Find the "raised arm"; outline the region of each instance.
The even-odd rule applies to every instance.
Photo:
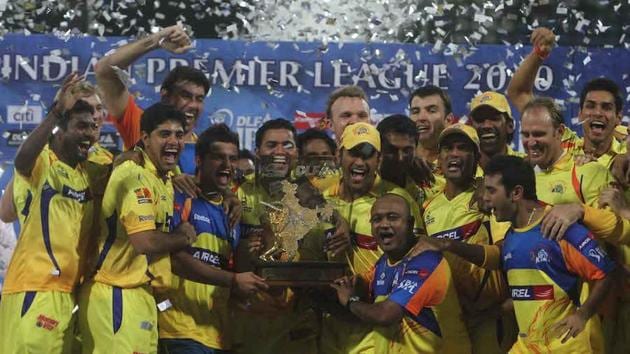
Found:
[[[120,79],[114,67],[125,70],[135,61],[145,54],[157,48],[163,48],[177,54],[183,53],[191,47],[191,43],[190,39],[186,34],[182,26],[178,25],[174,25],[163,29],[158,32],[123,46],[98,61],[95,70],[97,84],[101,91],[103,96],[104,102],[110,114],[118,119],[122,117],[126,109],[129,93],[125,85]]]
[[[521,114],[525,106],[533,97],[533,90],[538,71],[545,58],[548,57],[555,43],[555,37],[552,31],[546,28],[542,27],[534,30],[531,36],[531,42],[535,49],[522,61],[509,83],[507,90],[507,96]]]
[[[49,111],[43,122],[34,129],[20,147],[17,152],[14,161],[14,165],[17,172],[26,177],[30,177],[36,161],[42,150],[47,143],[52,132],[64,112],[73,107],[79,96],[70,94],[70,88],[84,78],[74,73],[66,77],[57,95],[57,101]]]

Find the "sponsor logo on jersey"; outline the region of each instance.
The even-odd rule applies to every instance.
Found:
[[[59,322],[56,320],[46,316],[42,314],[40,314],[37,318],[36,322],[36,326],[47,330],[51,331],[56,328]]]
[[[198,221],[204,222],[206,223],[211,224],[211,219],[206,216],[195,213],[193,215],[193,220]]]
[[[134,192],[136,196],[138,204],[152,203],[152,199],[150,190],[148,188],[144,187],[143,188],[139,188],[134,190]]]
[[[554,290],[552,285],[533,285],[531,286],[510,286],[510,293],[513,300],[554,300]]]
[[[68,186],[64,185],[62,191],[62,195],[65,197],[78,201],[79,203],[83,203],[91,199],[87,190],[77,191],[73,189]]]
[[[223,263],[227,262],[222,261],[222,257],[217,253],[205,249],[199,248],[192,248],[192,253],[193,257],[205,263],[218,267],[222,267]]]
[[[453,229],[448,230],[436,233],[430,236],[436,238],[456,240],[460,241],[465,240],[471,237],[476,234],[480,227],[482,223],[480,220],[472,222]]]
[[[594,248],[588,250],[588,256],[593,259],[597,261],[598,263],[602,261],[602,259],[606,257],[606,253],[599,247],[594,247]]]
[[[408,292],[413,295],[415,291],[418,287],[418,283],[410,280],[403,280],[398,286],[397,288]]]

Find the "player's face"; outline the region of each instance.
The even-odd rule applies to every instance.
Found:
[[[260,160],[261,166],[261,172],[265,177],[282,178],[287,178],[297,158],[297,152],[294,135],[292,131],[285,129],[269,129],[263,134],[261,144],[259,148],[257,148],[256,152]]]
[[[619,116],[616,112],[614,97],[609,91],[597,91],[591,91],[587,93],[583,105],[580,110],[579,115],[580,122],[583,122],[584,138],[592,142],[597,145],[613,137],[613,131],[620,121]]]
[[[85,101],[92,106],[95,112],[94,115],[94,120],[97,126],[94,133],[95,133],[96,139],[98,141],[100,137],[100,133],[107,114],[107,112],[99,96],[96,94],[80,98]]]
[[[340,153],[343,177],[344,188],[347,188],[351,195],[356,196],[364,195],[370,191],[374,183],[380,160],[380,156],[377,150],[371,145],[367,143],[362,143],[349,150],[342,149]]]
[[[439,162],[442,172],[447,180],[456,181],[466,180],[474,177],[476,171],[475,158],[475,152],[476,147],[464,136],[457,134],[446,137],[441,144],[439,152]]]
[[[511,143],[508,139],[508,135],[514,131],[513,121],[505,117],[504,114],[489,106],[481,106],[474,111],[471,115],[472,121],[472,126],[475,128],[480,139],[480,150],[487,155],[492,156],[501,152],[506,145]]]
[[[172,120],[167,120],[159,125],[149,134],[143,132],[142,140],[147,154],[156,167],[161,173],[165,173],[170,170],[174,169],[177,165],[180,153],[182,151],[184,142],[183,143],[184,131],[182,126],[178,121]]]
[[[207,191],[220,191],[225,190],[230,187],[238,158],[238,150],[235,144],[224,142],[215,142],[210,145],[210,150],[204,157],[197,157],[197,164],[200,174],[200,181],[203,189]]]
[[[364,122],[369,123],[370,116],[368,103],[360,97],[338,97],[331,106],[331,115],[330,119],[332,123],[333,130],[337,140],[340,140],[346,126],[359,122]]]
[[[206,94],[203,86],[187,81],[181,81],[176,83],[172,93],[165,96],[166,102],[174,106],[185,114],[186,120],[187,133],[193,130],[196,122],[202,111],[205,97]]]
[[[90,147],[95,143],[96,139],[94,132],[97,128],[94,119],[93,114],[86,112],[81,113],[73,113],[68,123],[66,130],[59,131],[60,137],[62,154],[69,164],[74,165],[87,159]]]
[[[445,127],[447,118],[444,103],[439,95],[429,95],[431,96],[422,97],[416,96],[412,98],[410,109],[410,118],[414,121],[416,125],[419,142],[425,145],[437,144],[439,135]]]
[[[409,211],[401,198],[392,196],[388,196],[379,199],[375,202],[371,210],[371,219],[370,217],[372,235],[375,237],[379,246],[386,254],[393,252],[399,254],[405,252],[408,245],[411,229]]]
[[[556,129],[553,125],[552,119],[547,109],[542,107],[535,107],[528,110],[523,114],[521,122],[521,133],[523,145],[529,161],[532,165],[537,165],[542,168],[549,168],[562,154],[561,140],[563,129],[562,125]]]
[[[334,157],[334,151],[332,151],[329,145],[324,140],[320,139],[312,139],[307,141],[304,145],[302,149],[302,157]]]
[[[508,221],[512,221],[516,211],[516,206],[506,192],[501,180],[502,178],[500,174],[493,175],[486,175],[484,178],[484,193],[483,198],[484,204],[492,210],[498,222]]]
[[[403,133],[390,132],[386,134],[382,146],[382,164],[380,170],[382,177],[388,180],[395,180],[398,178],[391,178],[397,175],[399,175],[411,167],[415,154],[415,138]]]

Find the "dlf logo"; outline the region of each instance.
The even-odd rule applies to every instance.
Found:
[[[34,105],[7,105],[7,123],[12,124],[37,124],[41,123],[42,119],[42,107]]]

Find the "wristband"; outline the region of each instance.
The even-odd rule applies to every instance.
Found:
[[[546,60],[549,57],[550,53],[551,52],[544,53],[539,45],[535,45],[533,48],[533,52],[542,60]]]

